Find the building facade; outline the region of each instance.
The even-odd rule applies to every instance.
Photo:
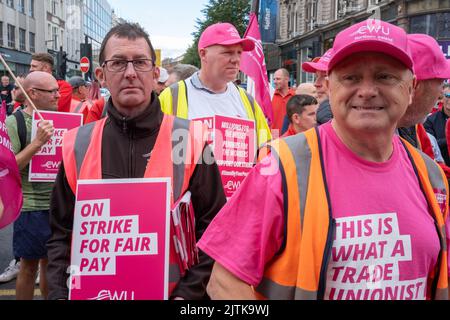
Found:
[[[18,74],[24,74],[28,72],[32,53],[47,52],[54,56],[56,65],[57,55],[61,48],[67,55],[67,70],[66,77],[69,78],[75,75],[81,75],[79,64],[82,52],[80,47],[82,43],[92,44],[94,68],[97,64],[101,42],[112,26],[112,8],[107,0],[0,0],[0,51],[12,70]],[[6,74],[4,66],[0,64],[0,75]]]
[[[45,32],[43,22],[45,18],[45,9],[34,0],[5,0],[0,2],[0,52],[5,59],[9,66],[16,74],[20,75],[28,73],[32,53],[39,52],[45,51]],[[0,63],[0,75],[7,75],[5,67]]]
[[[336,35],[342,30],[353,24],[371,17],[381,19],[402,27],[409,33],[426,33],[436,38],[443,48],[444,53],[449,57],[450,53],[450,0],[279,0],[279,21],[276,44],[279,48],[279,56],[266,53],[268,72],[273,74],[277,68],[284,67],[290,71],[292,82],[300,83],[313,81],[313,75],[301,71],[301,63],[321,55],[332,46]]]
[[[113,25],[113,9],[107,0],[83,0],[84,3],[83,8],[84,21],[83,22],[83,29],[85,40],[92,45],[92,57],[93,67],[98,66],[98,61],[101,44],[104,38]]]
[[[80,70],[80,44],[84,41],[83,26],[84,17],[83,12],[83,0],[67,0],[64,2],[65,8],[65,29],[64,50],[67,54],[67,78],[77,75],[79,76],[82,74]]]

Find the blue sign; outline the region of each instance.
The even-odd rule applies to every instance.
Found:
[[[443,52],[447,59],[450,59],[450,41],[439,41],[438,39],[438,42]]]
[[[278,0],[262,0],[260,7],[260,16],[259,21],[260,27],[261,39],[263,43],[275,43],[277,32],[277,26],[278,4]]]

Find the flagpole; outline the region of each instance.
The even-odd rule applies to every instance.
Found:
[[[259,0],[253,0],[252,3],[251,9],[251,13],[255,13],[256,15],[257,16],[258,16],[259,10],[259,4],[260,4]]]
[[[14,80],[16,85],[21,89],[25,97],[31,105],[32,107],[36,112],[40,119],[40,120],[44,121],[45,120],[42,116],[25,90],[12,71],[9,66],[4,59],[2,54],[0,52],[0,59],[2,63],[10,74]]]

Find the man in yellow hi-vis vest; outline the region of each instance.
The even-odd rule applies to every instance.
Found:
[[[254,120],[257,131],[257,137],[258,145],[262,145],[272,138],[265,116],[257,102],[243,89],[233,84],[239,72],[241,53],[245,51],[251,51],[254,47],[253,41],[249,39],[242,39],[234,26],[228,23],[218,23],[207,28],[200,37],[198,48],[201,61],[201,70],[188,79],[179,82],[164,90],[160,96],[161,107],[164,113],[191,120],[219,115]]]

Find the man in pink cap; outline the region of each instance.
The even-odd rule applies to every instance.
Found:
[[[437,163],[395,135],[397,125],[411,102],[415,83],[412,60],[406,34],[401,28],[382,21],[369,19],[349,27],[337,35],[334,45],[335,52],[328,64],[328,85],[334,120],[318,128],[270,143],[270,154],[259,163],[248,176],[238,191],[211,223],[198,244],[201,249],[216,261],[207,290],[212,299],[252,299],[257,298],[280,299],[379,300],[448,299],[448,272],[445,226],[448,211],[448,183]]]
[[[315,80],[314,84],[317,89],[319,108],[317,111],[317,123],[320,125],[329,122],[333,117],[333,116],[329,102],[328,93],[328,89],[326,81],[327,76],[328,64],[333,54],[333,49],[329,49],[321,58],[317,58],[310,62],[306,62],[302,64],[302,69],[306,72],[315,74]]]
[[[424,118],[430,113],[432,108],[437,102],[441,93],[444,80],[450,78],[450,60],[446,59],[439,45],[435,39],[427,35],[421,34],[413,34],[408,36],[414,59],[414,67],[416,76],[418,80],[414,102],[409,108],[402,122],[403,126],[408,126],[423,122]],[[436,138],[441,152],[447,166],[450,165],[450,159],[445,131],[447,121],[450,115],[450,111],[443,108],[429,117],[424,124],[425,130]]]
[[[189,78],[174,84],[161,93],[160,98],[162,109],[164,113],[175,115],[189,120],[210,117],[218,115],[254,120],[257,131],[258,145],[263,144],[272,138],[264,114],[256,101],[241,88],[233,84],[239,72],[241,55],[243,51],[250,51],[254,49],[255,45],[253,41],[247,38],[242,39],[234,26],[229,23],[218,23],[210,26],[203,32],[199,40],[198,49],[201,62],[201,70]]]
[[[437,102],[442,89],[443,81],[450,76],[450,63],[445,57],[436,40],[430,36],[425,34],[409,34],[408,39],[409,45],[414,63],[414,72],[417,79],[413,100],[399,123],[398,128],[399,135],[437,161],[438,161],[448,178],[450,177],[450,168],[445,165],[444,159],[449,159],[448,152],[446,153],[443,160],[441,149],[445,149],[447,144],[445,137],[445,125],[447,117],[444,112],[438,112],[432,117],[433,121],[429,121],[427,125],[433,137],[430,137],[422,124]],[[440,137],[437,143],[435,137]],[[434,130],[435,127],[441,130]]]

